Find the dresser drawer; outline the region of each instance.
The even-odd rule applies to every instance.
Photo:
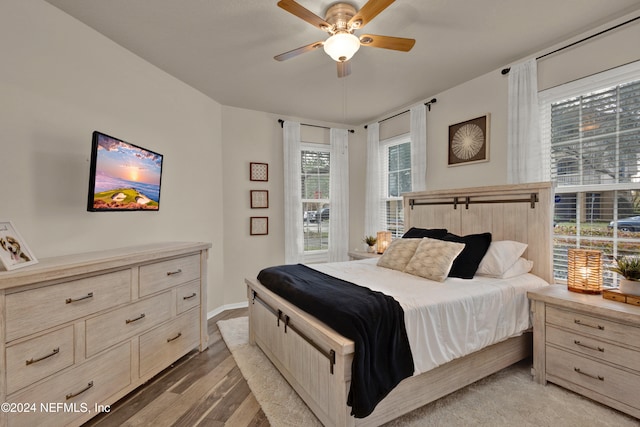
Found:
[[[65,425],[80,417],[85,416],[90,410],[93,414],[95,404],[102,402],[118,391],[128,386],[131,382],[131,344],[127,342],[81,365],[14,396],[8,401],[18,403],[34,403],[37,407],[35,412],[8,415],[8,426]],[[52,409],[48,412],[41,409],[41,403]],[[67,405],[66,409],[57,405]]]
[[[195,281],[188,284],[177,288],[177,313],[179,314],[184,312],[192,308],[199,306],[201,302],[200,299],[200,281]]]
[[[86,320],[86,357],[89,357],[123,340],[140,333],[171,318],[173,301],[171,292],[166,292],[91,318]]]
[[[640,347],[640,328],[611,321],[603,318],[592,316],[579,312],[564,310],[551,306],[546,306],[546,323],[551,324],[575,331],[580,333],[602,338],[612,341],[631,344],[635,343],[635,345]]]
[[[140,336],[140,377],[150,372],[159,371],[185,354],[192,349],[198,346],[200,338],[200,312],[196,309],[192,309],[166,324],[161,325],[150,331]]]
[[[638,397],[638,384],[640,384],[640,375],[631,374],[627,371],[623,371],[602,363],[566,352],[552,347],[546,347],[546,369],[549,381],[553,381],[554,376],[631,406],[640,409],[640,401]]]
[[[6,348],[7,374],[7,394],[10,394],[22,388],[74,364],[74,336],[73,325],[66,327]]]
[[[640,372],[640,352],[635,351],[587,336],[576,333],[558,329],[552,326],[546,326],[546,339],[548,344],[552,344],[558,346],[611,363],[627,367]]]
[[[6,340],[10,341],[40,331],[125,303],[131,300],[131,271],[128,269],[115,272],[68,282],[61,284],[10,294],[6,296]]]
[[[167,289],[171,287],[189,282],[200,278],[200,255],[198,254],[146,265],[140,267],[139,272],[139,295],[144,296]]]

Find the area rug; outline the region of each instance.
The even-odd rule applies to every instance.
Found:
[[[421,426],[525,426],[548,427],[608,426],[613,427],[638,426],[640,422],[636,419],[587,399],[553,384],[541,385],[534,382],[530,374],[530,363],[523,362],[512,366],[412,412],[385,425],[389,426]],[[317,419],[259,348],[248,343],[248,317],[242,317],[218,322],[219,329],[238,366],[272,426],[278,427],[322,426]]]

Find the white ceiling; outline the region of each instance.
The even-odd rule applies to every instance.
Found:
[[[275,0],[46,0],[153,64],[224,105],[263,111],[286,116],[353,125],[361,125],[380,118],[387,113],[433,96],[447,89],[554,45],[640,8],[640,0],[397,0],[356,34],[368,33],[417,39],[415,47],[407,53],[369,47],[361,48],[353,58],[351,75],[341,79],[337,78],[335,62],[320,49],[283,62],[273,60],[275,55],[327,38],[325,33],[278,7]],[[323,18],[332,0],[297,0],[301,5]],[[358,9],[364,5],[366,0],[349,1]]]

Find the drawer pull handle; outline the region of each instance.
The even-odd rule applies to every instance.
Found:
[[[128,319],[126,320],[126,324],[129,324],[135,322],[144,318],[145,318],[145,314],[143,313],[142,313],[137,317],[132,319]]]
[[[167,339],[167,343],[171,342],[176,340],[182,336],[181,332],[179,332],[175,337],[169,338]]]
[[[574,319],[574,323],[579,325],[588,327],[600,330],[605,330],[605,327],[600,325],[594,325],[586,323],[580,322],[582,321],[578,319]]]
[[[172,271],[167,272],[167,276],[175,275],[183,272],[182,271],[181,269],[180,269],[176,269],[178,270]]]
[[[602,347],[599,347],[587,345],[582,343],[578,340],[574,340],[574,344],[578,345],[579,346],[593,350],[600,351],[598,352],[603,352],[606,350]]]
[[[595,375],[583,372],[582,372],[580,368],[574,367],[574,371],[582,375],[595,379],[602,381],[604,381],[604,377],[599,375]]]
[[[183,300],[187,300],[193,298],[197,296],[197,293],[193,292],[195,293],[192,293],[191,295],[183,297]]]
[[[85,296],[73,299],[74,298],[67,298],[65,301],[66,304],[69,304],[75,302],[80,301],[91,298],[94,296],[92,291],[86,295]]]
[[[94,384],[92,380],[91,382],[88,383],[86,387],[79,391],[75,393],[70,393],[66,395],[66,400],[72,399],[73,398],[83,393],[92,388]]]
[[[38,358],[34,358],[25,361],[27,366],[33,364],[51,357],[59,353],[60,350],[58,346],[57,348],[53,349],[52,352],[44,356]]]

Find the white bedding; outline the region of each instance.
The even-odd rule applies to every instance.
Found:
[[[549,284],[531,273],[508,279],[501,279],[478,276],[471,280],[448,278],[443,282],[435,282],[416,276],[377,266],[377,258],[364,260],[323,264],[311,264],[307,266],[319,271],[391,296],[398,301],[404,311],[406,328],[414,360],[415,370],[414,375],[427,371],[452,360],[469,354],[490,345],[520,334],[531,326],[529,303],[526,292]]]

